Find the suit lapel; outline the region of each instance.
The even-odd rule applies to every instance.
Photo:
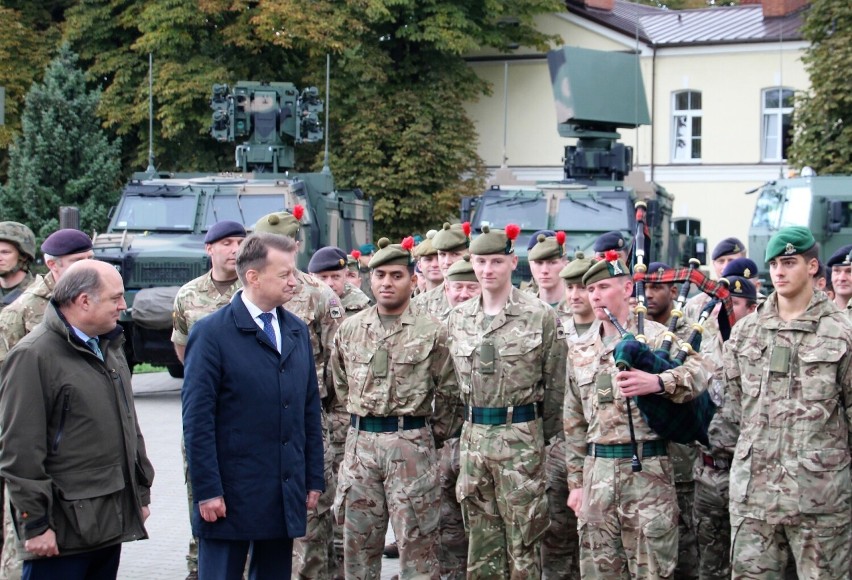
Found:
[[[285,360],[295,348],[297,343],[297,337],[299,333],[299,328],[292,326],[287,323],[285,310],[279,307],[278,314],[279,326],[281,338],[281,349],[280,356],[282,360]]]

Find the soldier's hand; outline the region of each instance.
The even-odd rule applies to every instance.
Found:
[[[306,505],[308,510],[312,510],[317,507],[319,498],[321,494],[319,491],[309,491],[307,496]]]
[[[625,397],[630,397],[651,394],[657,394],[661,392],[657,375],[636,369],[632,369],[628,371],[620,371],[615,375],[616,385]]]
[[[48,529],[44,533],[40,535],[25,541],[24,546],[25,550],[35,555],[43,557],[57,556],[59,553],[55,533],[52,529]]]
[[[149,506],[143,506],[141,509],[142,519],[142,520],[143,525],[150,515],[150,510]]]
[[[226,517],[226,505],[223,497],[219,497],[199,503],[199,509],[201,517],[204,521],[212,523],[218,520],[217,519]]]
[[[579,512],[582,504],[583,498],[583,488],[578,488],[576,489],[570,490],[567,502],[568,507],[574,511],[575,515],[579,516]]]

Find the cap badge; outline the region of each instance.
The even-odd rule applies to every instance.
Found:
[[[751,276],[751,272],[749,268],[745,268],[743,271],[743,277],[746,278],[750,278]]]
[[[794,245],[790,242],[788,242],[785,247],[784,252],[785,255],[791,255],[796,253],[796,249]]]
[[[736,279],[734,286],[734,292],[738,293],[742,293],[742,285],[740,281]]]

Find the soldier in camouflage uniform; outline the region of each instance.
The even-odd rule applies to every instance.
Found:
[[[549,579],[567,579],[579,577],[579,545],[576,516],[567,506],[568,491],[565,455],[564,434],[560,428],[555,436],[548,441],[546,463],[547,484],[546,488],[551,524],[542,539],[541,553],[543,574]],[[564,247],[565,233],[560,231],[548,236],[542,232],[536,236],[536,243],[528,252],[529,265],[537,288],[537,297],[554,308],[563,328],[573,319],[568,304],[565,284],[560,274],[567,264]]]
[[[334,247],[325,247],[316,251],[309,262],[308,272],[327,284],[332,291],[339,297],[346,317],[351,316],[370,306],[370,300],[359,288],[346,281],[347,267],[347,257],[341,249]],[[333,395],[334,391],[332,372],[326,372],[327,389],[330,395],[327,406],[329,445],[332,456],[332,477],[336,482],[345,451],[345,443],[350,424],[349,417],[344,404]],[[342,577],[344,572],[343,561],[343,529],[332,517],[334,541],[334,551],[335,563],[331,566],[334,577]]]
[[[6,221],[0,223],[0,311],[13,302],[35,281],[35,274],[29,270],[36,257],[35,236],[30,228],[18,222]]]
[[[679,535],[678,552],[678,561],[674,576],[680,579],[698,579],[699,556],[696,527],[693,517],[693,509],[695,488],[693,474],[693,468],[699,455],[696,444],[687,445],[669,442],[668,453],[673,466],[675,484],[680,515],[678,526]],[[668,328],[680,288],[675,283],[646,282],[645,287],[647,318]],[[691,333],[693,322],[681,315],[677,319],[674,331],[676,339],[682,342],[686,341]],[[650,274],[670,270],[670,266],[660,262],[651,262],[646,270]]]
[[[438,262],[442,275],[446,276],[449,267],[460,259],[467,253],[470,242],[470,233],[469,224],[453,224],[445,223],[440,231],[439,229],[431,240],[431,245],[437,253]],[[441,320],[445,320],[451,308],[447,299],[445,286],[443,283],[433,289],[418,295],[412,301],[412,306],[418,313],[425,312]]]
[[[44,261],[49,271],[44,277],[36,275],[34,283],[6,308],[0,312],[0,365],[4,361],[8,352],[38,324],[41,323],[45,310],[53,293],[54,286],[64,272],[75,262],[93,257],[92,242],[88,236],[79,230],[71,229],[61,229],[48,236],[43,243],[41,249],[44,255]],[[20,579],[22,574],[22,564],[17,552],[17,541],[4,542],[0,562],[0,578],[7,580]],[[3,538],[14,538],[15,531],[9,510],[3,510]],[[0,494],[0,504],[4,495]]]
[[[310,275],[297,270],[296,275],[298,286],[293,298],[283,306],[307,324],[317,371],[320,395],[324,402],[329,401],[328,383],[326,376],[333,338],[344,316],[344,311],[339,299],[325,283]],[[333,455],[328,439],[328,417],[323,409],[326,492],[321,495],[316,509],[308,512],[306,537],[294,540],[293,578],[308,579],[329,577],[335,564],[331,507],[336,483],[333,474]],[[300,218],[304,208],[295,205],[292,212],[277,212],[261,217],[254,226],[254,232],[265,232],[288,236],[298,241],[301,227]]]
[[[723,580],[731,577],[730,554],[730,521],[728,505],[729,472],[732,456],[727,450],[713,447],[708,448],[701,445],[694,469],[695,490],[693,512],[699,548],[700,561],[698,571],[700,580]],[[702,339],[701,352],[704,358],[714,366],[712,383],[708,390],[716,407],[721,408],[724,403],[724,376],[722,362],[723,339],[721,333],[716,332]],[[735,320],[739,320],[755,310],[757,298],[756,287],[747,279],[736,276],[728,277]],[[711,434],[725,428],[724,423],[720,422],[721,412],[717,411],[708,429]],[[724,436],[727,440],[736,439],[736,434]]]
[[[587,291],[582,282],[582,278],[594,262],[586,258],[583,252],[577,252],[574,259],[561,270],[559,274],[563,280],[566,288],[566,308],[570,313],[570,317],[560,319],[568,342],[576,342],[599,323],[590,304]]]
[[[852,324],[821,292],[814,292],[811,279],[818,267],[818,248],[808,228],[795,226],[781,229],[767,243],[766,256],[775,292],[735,326],[723,354],[726,396],[721,415],[730,429],[711,433],[711,444],[733,453],[730,480],[732,578],[782,578],[790,546],[799,578],[849,578],[852,531],[852,482],[850,478],[850,441],[852,429]]]
[[[375,247],[370,243],[365,243],[360,246],[358,250],[358,257],[359,275],[361,281],[359,287],[370,299],[372,303],[376,301],[372,293],[370,281],[370,270],[368,266],[369,261],[375,251]]]
[[[236,254],[246,235],[246,230],[238,221],[222,220],[211,226],[205,236],[205,249],[211,261],[211,270],[181,287],[174,299],[172,342],[178,359],[183,363],[187,343],[192,326],[206,316],[215,312],[229,303],[234,294],[242,287],[236,272]],[[189,580],[197,578],[198,572],[198,542],[197,537],[191,536],[186,557]],[[182,438],[181,447],[190,518],[193,510],[193,497],[184,443]]]
[[[740,258],[746,258],[746,247],[738,238],[730,237],[724,239],[716,245],[712,253],[712,263],[715,276],[718,279],[724,277],[723,273],[727,265],[731,262]],[[692,297],[688,300],[684,309],[684,313],[685,317],[691,320],[698,320],[701,311],[704,307],[709,302],[710,298],[707,294],[699,293]],[[717,331],[718,327],[715,323],[713,318],[709,318],[707,330],[711,332]],[[750,276],[743,276],[747,278]]]
[[[631,333],[638,333],[629,302],[634,288],[628,268],[614,251],[591,267],[583,277],[595,315],[602,323],[572,346],[571,357],[574,369],[566,389],[564,416],[568,466],[569,506],[578,514],[582,577],[587,578],[672,578],[677,561],[678,537],[678,510],[672,470],[665,441],[649,428],[635,404],[630,407],[642,470],[634,473],[631,468],[632,449],[626,398],[638,396],[663,396],[679,402],[691,399],[705,388],[709,376],[699,355],[689,356],[682,366],[656,375],[637,369],[618,371],[611,353],[621,338],[605,312],[604,307]],[[644,331],[650,348],[659,348],[664,338],[665,327],[646,320]]]
[[[453,359],[465,407],[465,420],[461,437],[460,472],[456,489],[469,537],[468,578],[538,578],[541,574],[540,544],[542,536],[550,524],[545,473],[546,443],[558,432],[567,358],[567,346],[555,311],[533,296],[512,287],[511,276],[518,263],[513,244],[520,228],[510,224],[503,230],[493,230],[486,226],[470,246],[472,264],[482,288],[481,298],[463,303],[451,311],[448,321]]]
[[[424,239],[414,247],[414,255],[417,261],[417,267],[421,274],[418,274],[418,280],[424,285],[423,292],[427,292],[441,286],[444,280],[444,274],[441,269],[438,259],[438,252],[432,243],[432,239],[437,232],[436,230],[430,230]]]
[[[347,257],[346,282],[360,289],[360,284],[361,280],[360,278],[358,257],[360,257],[360,250],[352,250]]]
[[[842,310],[846,309],[852,299],[852,245],[845,245],[835,251],[827,261],[826,266],[831,272],[831,276],[832,288],[834,292],[834,302],[837,307]]]
[[[440,578],[438,561],[440,494],[435,443],[440,444],[460,425],[460,404],[458,390],[447,347],[447,335],[444,326],[428,315],[416,315],[410,307],[410,295],[416,283],[413,273],[412,238],[407,238],[402,245],[392,244],[384,237],[370,264],[376,305],[345,320],[335,338],[331,365],[336,393],[352,416],[335,504],[338,523],[344,526],[344,561],[347,579],[379,578],[387,522],[389,518],[399,544],[401,578]]]

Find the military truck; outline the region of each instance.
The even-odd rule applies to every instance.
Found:
[[[782,227],[795,225],[809,227],[820,247],[820,258],[824,263],[839,247],[852,243],[852,176],[816,176],[808,167],[802,171],[804,176],[775,180],[747,193],[759,193],[749,233],[749,255],[759,266],[761,279],[767,284],[771,283],[765,262],[765,251],[770,237]]]
[[[372,205],[359,190],[337,190],[331,172],[305,173],[294,172],[294,144],[322,141],[324,134],[319,118],[324,106],[315,87],[300,91],[291,83],[239,82],[234,86],[214,85],[211,106],[213,110],[212,136],[223,144],[245,139],[236,148],[236,171],[222,174],[157,173],[151,170],[133,175],[112,212],[107,232],[94,237],[95,258],[114,264],[123,276],[128,307],[119,322],[125,327],[127,357],[131,364],[148,363],[167,366],[172,376],[182,376],[183,369],[170,342],[173,298],[180,286],[210,270],[210,263],[203,240],[208,227],[223,219],[239,221],[250,229],[260,217],[273,211],[291,210],[298,204],[304,208],[302,240],[298,263],[304,269],[315,249],[332,244],[348,250],[372,239]]]
[[[646,98],[637,59],[634,55],[564,47],[547,54],[557,114],[557,128],[560,136],[578,140],[573,144],[565,146],[563,180],[552,182],[522,182],[505,177],[511,172],[498,170],[494,184],[480,196],[462,200],[462,221],[469,219],[475,231],[483,225],[502,227],[509,223],[517,223],[522,230],[515,247],[520,262],[512,280],[529,280],[530,272],[527,257],[527,242],[532,234],[541,229],[562,230],[567,234],[566,246],[569,256],[580,250],[590,257],[595,239],[606,231],[619,230],[630,241],[636,233],[635,201],[642,199],[647,203],[647,224],[650,230],[650,245],[647,261],[664,261],[673,266],[685,265],[692,256],[706,263],[706,240],[700,237],[700,223],[697,219],[672,217],[673,197],[662,187],[646,180],[643,173],[632,169],[633,149],[619,142],[618,128],[633,128],[650,123]]]

